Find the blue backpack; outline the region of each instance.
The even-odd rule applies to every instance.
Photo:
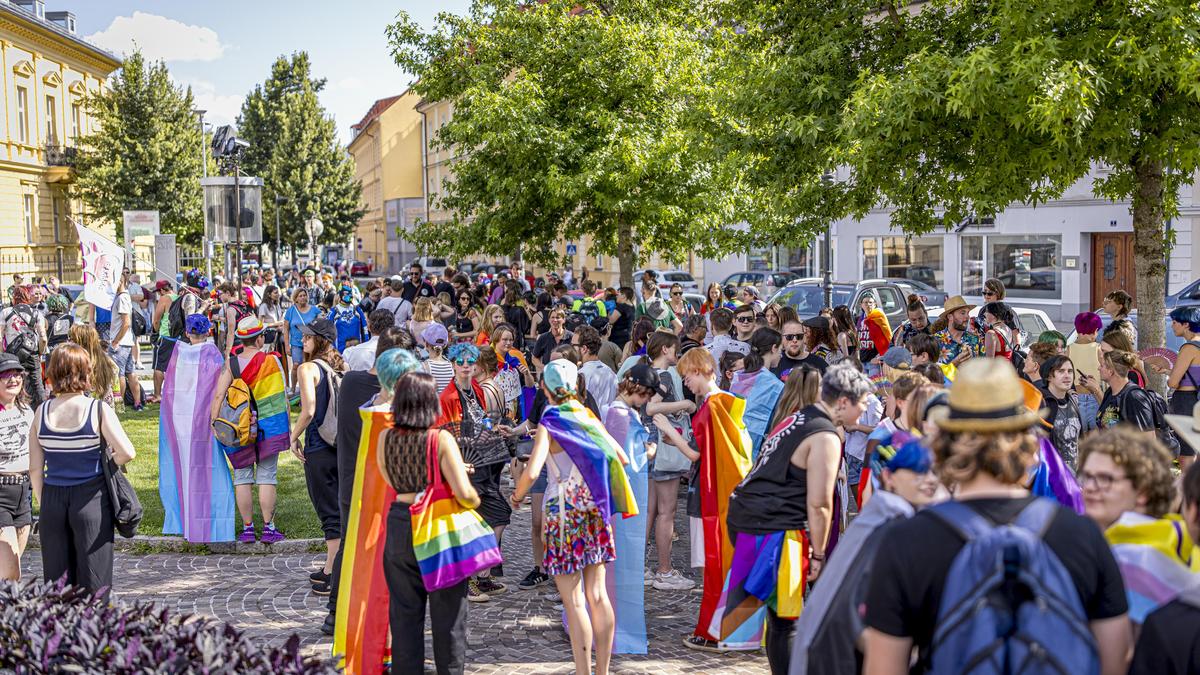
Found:
[[[1049,499],[1037,499],[1024,508],[1012,524],[995,525],[968,506],[951,500],[931,508],[932,512],[966,539],[966,544],[956,556],[947,575],[932,643],[930,667],[934,675],[987,674],[1043,674],[1078,675],[1101,672],[1097,647],[1074,582],[1062,562],[1042,538],[1059,507]]]

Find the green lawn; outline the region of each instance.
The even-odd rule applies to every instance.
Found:
[[[145,512],[144,518],[139,528],[139,534],[161,536],[164,513],[158,490],[158,465],[159,409],[154,405],[141,412],[126,411],[119,417],[137,452],[135,460],[128,465],[128,476],[138,495]],[[308,538],[322,539],[320,524],[308,496],[302,465],[291,453],[282,453],[278,465],[278,498],[275,523],[289,539]],[[256,525],[261,531],[262,519],[255,499]]]

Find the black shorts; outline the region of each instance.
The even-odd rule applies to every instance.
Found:
[[[476,468],[470,479],[480,496],[480,505],[476,508],[477,512],[490,527],[506,526],[511,523],[512,509],[507,498],[502,495],[500,488],[500,480],[505,464],[493,464]]]
[[[1198,392],[1194,390],[1180,391],[1177,390],[1172,393],[1169,401],[1168,410],[1171,414],[1182,415],[1192,415],[1193,408],[1196,404],[1198,399]],[[1196,450],[1181,437],[1179,437],[1180,451],[1180,456],[1187,457],[1193,457],[1197,454]]]
[[[22,484],[12,485],[8,484],[0,485],[0,527],[13,527],[20,528],[32,524],[31,484],[27,481]]]
[[[165,373],[167,371],[176,341],[175,339],[160,336],[154,348],[154,365],[153,370],[157,372],[161,372]]]

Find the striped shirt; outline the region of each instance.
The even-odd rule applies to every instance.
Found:
[[[44,452],[45,460],[45,484],[64,487],[86,483],[102,475],[100,447],[101,443],[97,421],[102,403],[93,401],[82,424],[74,429],[55,429],[48,424],[49,401],[42,404],[40,424],[38,428],[38,440]]]

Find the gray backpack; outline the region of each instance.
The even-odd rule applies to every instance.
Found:
[[[321,439],[332,446],[336,446],[337,430],[337,407],[336,403],[338,399],[343,375],[335,370],[325,361],[321,359],[314,359],[314,363],[326,374],[330,392],[324,417],[317,431]]]

